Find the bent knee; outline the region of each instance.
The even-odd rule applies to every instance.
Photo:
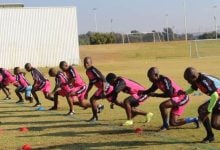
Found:
[[[123,103],[126,105],[130,104],[130,100],[129,99],[125,99]]]
[[[217,129],[215,130],[220,130],[220,123],[214,122],[211,123],[212,128]]]
[[[90,98],[90,103],[93,103],[97,100],[93,97]]]
[[[164,106],[162,102],[159,106],[160,109],[164,109]]]
[[[178,126],[178,122],[174,119],[172,119],[169,121],[170,125],[171,126]]]

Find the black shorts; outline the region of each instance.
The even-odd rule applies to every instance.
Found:
[[[213,109],[213,114],[220,114],[220,100],[218,100],[218,101]]]
[[[139,105],[139,101],[132,96],[131,96],[127,98],[129,100],[131,107],[138,107]]]

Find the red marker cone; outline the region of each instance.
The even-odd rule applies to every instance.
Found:
[[[32,150],[32,147],[28,144],[26,144],[22,146],[22,150]]]
[[[143,129],[139,128],[136,128],[135,131],[135,133],[140,134],[144,133],[143,132]]]
[[[0,134],[3,133],[4,130],[2,129],[0,129]]]
[[[19,130],[22,132],[28,132],[30,130],[26,127],[21,127]]]

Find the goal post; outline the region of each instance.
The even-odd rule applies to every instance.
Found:
[[[219,40],[217,39],[205,39],[203,40],[193,40],[189,42],[189,56],[192,57],[196,58],[211,57],[220,57],[220,38]]]

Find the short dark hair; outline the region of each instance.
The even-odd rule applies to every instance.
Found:
[[[106,77],[106,81],[109,83],[110,83],[115,79],[118,77],[113,73],[109,73]]]
[[[157,67],[151,67],[148,71],[147,73],[148,77],[152,74],[159,76],[157,75],[159,75],[159,71]]]
[[[67,62],[66,61],[61,61],[59,65],[60,69],[61,68],[65,65],[63,64],[67,64]]]
[[[15,71],[19,69],[21,67],[15,67],[14,70]]]
[[[25,69],[27,69],[29,65],[32,65],[30,63],[26,63],[25,65]]]
[[[55,68],[50,68],[48,72],[48,73],[51,77],[52,72],[54,69]]]

